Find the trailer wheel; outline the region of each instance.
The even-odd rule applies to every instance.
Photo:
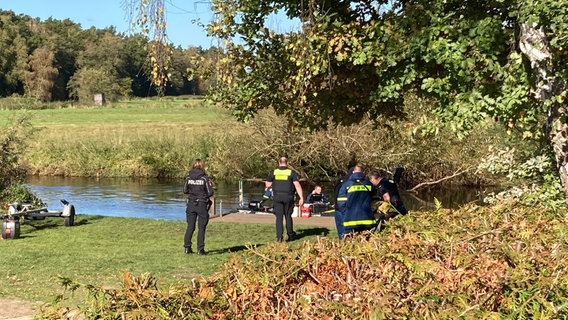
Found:
[[[2,224],[2,238],[5,239],[15,239],[19,238],[20,234],[20,224],[19,220],[4,220]]]
[[[69,210],[69,215],[65,216],[65,221],[64,219],[65,226],[69,227],[74,225],[75,209],[73,205],[68,205],[63,209],[65,210]]]

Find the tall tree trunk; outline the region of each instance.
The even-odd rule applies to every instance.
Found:
[[[548,136],[554,152],[557,164],[557,167],[563,190],[568,200],[568,124],[566,121],[566,102],[560,102],[551,98],[563,92],[567,88],[567,84],[555,76],[551,55],[550,45],[542,29],[535,24],[523,23],[520,29],[520,49],[524,53],[531,63],[531,66],[536,77],[536,81],[534,93],[539,101],[548,106],[546,123]]]

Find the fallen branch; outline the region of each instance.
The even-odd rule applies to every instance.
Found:
[[[421,183],[410,189],[406,191],[412,192],[416,192],[416,190],[424,186],[430,185],[434,185],[442,182],[456,177],[470,171],[472,167],[465,169],[457,172],[452,175],[444,177],[438,180]]]

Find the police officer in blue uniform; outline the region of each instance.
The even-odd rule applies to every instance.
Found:
[[[278,159],[278,167],[269,173],[265,183],[265,190],[272,188],[273,211],[276,217],[276,234],[278,243],[283,241],[283,219],[286,219],[286,229],[288,237],[288,241],[294,240],[296,233],[294,232],[292,215],[294,207],[294,196],[296,191],[299,197],[299,204],[300,208],[304,204],[302,188],[299,181],[299,176],[296,171],[288,168],[288,162],[287,157],[283,156]]]
[[[212,203],[210,199],[214,193],[212,182],[205,172],[205,167],[202,159],[196,159],[193,163],[192,167],[185,179],[184,190],[184,194],[188,195],[186,207],[186,215],[187,227],[184,238],[185,254],[193,253],[192,246],[192,238],[197,221],[198,228],[197,241],[197,254],[202,255],[208,254],[205,250],[205,233],[209,218],[209,209]]]
[[[344,182],[339,191],[338,200],[341,199],[340,207],[343,213],[343,228],[344,236],[351,234],[374,229],[377,225],[371,206],[371,202],[373,186],[369,180],[365,177],[363,165],[355,165],[353,172],[347,181]]]

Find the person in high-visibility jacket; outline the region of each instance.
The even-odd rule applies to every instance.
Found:
[[[338,199],[344,200],[341,204],[344,213],[343,222],[343,229],[344,235],[373,229],[377,226],[377,222],[374,216],[371,206],[372,193],[373,187],[371,183],[366,177],[364,173],[364,169],[362,165],[356,165],[349,179],[343,183],[339,192]]]
[[[303,204],[303,192],[299,180],[299,176],[297,172],[288,167],[288,162],[287,157],[283,156],[278,159],[278,167],[269,173],[265,183],[265,192],[272,188],[273,211],[276,217],[276,234],[278,243],[283,241],[283,219],[286,219],[286,229],[289,241],[295,240],[296,234],[293,228],[293,222],[292,215],[294,207],[294,197],[296,192],[298,195],[298,204],[300,208]]]
[[[341,187],[345,181],[347,181],[353,172],[355,166],[351,166],[346,175],[335,181],[334,190],[334,198],[335,202],[334,206],[335,210],[334,212],[334,216],[338,237],[341,241],[343,239],[344,231],[343,224],[345,207],[345,203],[347,199],[347,194],[340,195]]]

